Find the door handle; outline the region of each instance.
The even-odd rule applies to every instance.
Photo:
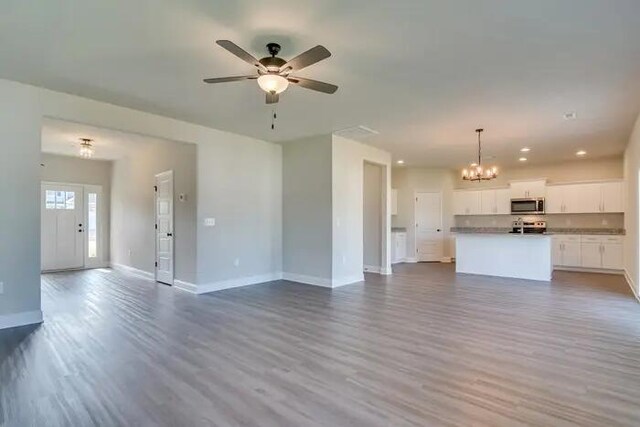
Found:
[[[438,232],[439,232],[442,230],[440,229],[435,230]]]
[[[167,233],[168,238],[169,237],[172,237],[174,235],[171,233]]]

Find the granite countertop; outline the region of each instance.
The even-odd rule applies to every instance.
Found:
[[[556,228],[548,228],[545,235],[564,234],[589,235],[625,235],[625,229],[613,228],[562,228],[558,227]],[[455,233],[478,234],[515,234],[513,233],[508,233],[513,229],[510,227],[451,227],[450,231]]]
[[[392,234],[394,232],[406,232],[406,228],[404,227],[392,227],[391,230]]]

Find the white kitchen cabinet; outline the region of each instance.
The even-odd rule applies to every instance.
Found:
[[[393,264],[405,261],[406,257],[406,252],[407,236],[406,232],[392,232],[391,251],[391,263]]]
[[[579,235],[553,235],[553,264],[557,266],[574,267],[580,266],[581,260],[581,239]]]
[[[623,245],[618,243],[610,243],[602,242],[602,268],[607,269],[623,270]]]
[[[479,191],[473,191],[462,190],[453,192],[453,205],[454,215],[477,215],[481,213],[481,198],[480,200],[481,192]]]
[[[545,206],[546,213],[603,213],[624,212],[623,199],[623,186],[622,182],[605,182],[603,183],[593,183],[554,185],[547,187],[546,208]]]
[[[546,180],[532,180],[530,181],[515,181],[510,183],[510,190],[511,198],[517,199],[520,198],[541,198],[545,197],[546,193]]]
[[[391,189],[391,215],[397,215],[398,211],[398,190],[396,189]]]
[[[496,214],[507,215],[511,215],[511,193],[509,187],[504,189],[499,189],[495,190],[496,194]]]
[[[623,195],[624,187],[622,182],[607,182],[601,184],[602,204],[602,212],[613,213],[624,212],[624,202]]]
[[[581,261],[580,266],[586,268],[602,268],[601,245],[599,242],[582,242],[581,247]]]
[[[510,214],[510,189],[490,189],[488,190],[482,190],[478,191],[480,194],[480,214],[485,215]]]

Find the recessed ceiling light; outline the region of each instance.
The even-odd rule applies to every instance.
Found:
[[[521,162],[526,162],[528,159],[525,157],[520,157],[519,160]]]
[[[530,150],[530,148],[526,147],[524,147],[519,150],[522,152],[529,152]]]
[[[575,111],[571,112],[568,112],[563,115],[564,119],[567,120],[572,120],[577,118],[577,115]]]
[[[405,163],[404,160],[399,160],[398,159],[397,164],[399,164],[401,165]]]
[[[580,150],[576,152],[576,155],[579,156],[584,156],[588,153],[587,152],[583,150]]]
[[[470,167],[475,167],[479,165],[476,163],[472,163],[471,162]]]

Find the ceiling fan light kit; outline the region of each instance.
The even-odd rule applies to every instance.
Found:
[[[276,43],[270,43],[266,45],[268,51],[271,56],[265,57],[259,60],[229,40],[216,40],[217,44],[244,61],[257,68],[257,75],[251,75],[204,79],[204,83],[219,83],[249,80],[256,80],[260,88],[266,92],[266,104],[276,104],[279,100],[279,94],[283,92],[292,84],[307,89],[329,94],[335,93],[339,87],[331,84],[304,78],[292,76],[291,74],[325,59],[332,55],[325,47],[319,45],[312,48],[292,59],[287,61],[277,56],[281,49],[280,45]]]

